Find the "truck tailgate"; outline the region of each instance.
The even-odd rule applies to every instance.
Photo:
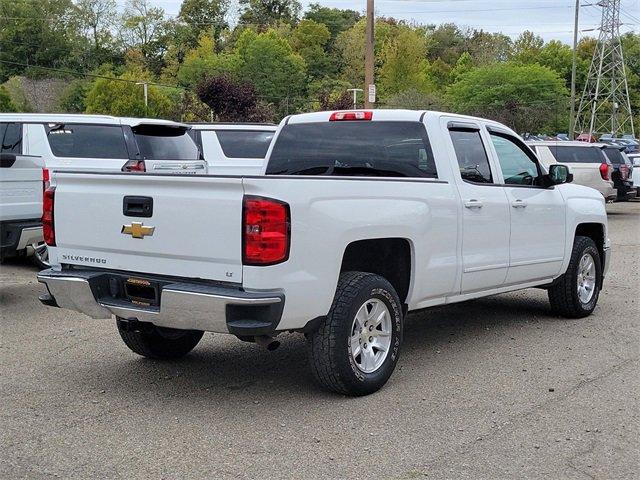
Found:
[[[241,179],[197,176],[130,174],[102,174],[59,172],[56,176],[54,217],[57,248],[53,252],[58,263],[97,267],[132,272],[206,279],[238,283],[242,282],[241,233],[243,189]],[[144,208],[150,208],[151,212],[143,213]]]

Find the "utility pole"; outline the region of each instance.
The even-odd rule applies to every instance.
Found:
[[[620,24],[620,0],[601,0],[596,4],[602,8],[602,16],[598,41],[593,56],[587,79],[575,120],[576,130],[591,135],[597,135],[609,133],[615,136],[628,133],[635,135],[622,47],[619,30]]]
[[[355,88],[351,88],[353,89],[347,89],[348,92],[353,92],[353,109],[356,110],[357,108],[357,92],[363,92],[363,89]]]
[[[365,83],[364,90],[365,94],[364,103],[364,107],[368,109],[372,108],[375,101],[374,65],[375,60],[374,53],[375,24],[374,11],[374,0],[367,0],[366,28],[365,37]]]
[[[145,110],[145,115],[148,115],[148,83],[146,82],[136,82],[136,85],[142,85],[143,87],[144,100]]]
[[[579,18],[580,0],[576,0],[573,43],[572,67],[571,80],[570,121],[569,132],[568,132],[570,141],[575,139],[575,119],[576,85],[577,52],[578,32]]]

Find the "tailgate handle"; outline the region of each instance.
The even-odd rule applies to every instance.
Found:
[[[125,196],[123,200],[123,215],[130,217],[138,217],[147,218],[152,217],[153,211],[153,201],[152,197],[134,196]]]

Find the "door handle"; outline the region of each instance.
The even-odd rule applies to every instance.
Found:
[[[464,206],[469,209],[477,209],[482,208],[483,204],[480,200],[472,199],[464,202]]]
[[[522,208],[526,208],[527,204],[526,202],[520,199],[516,199],[512,204],[512,207],[518,209]]]

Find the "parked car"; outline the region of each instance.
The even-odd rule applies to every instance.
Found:
[[[208,164],[209,172],[213,174],[228,175],[240,175],[261,174],[264,168],[265,156],[278,126],[270,124],[240,123],[198,123],[193,125],[190,133],[202,152]]]
[[[398,110],[322,112],[289,116],[281,123],[269,152],[265,175],[240,177],[212,176],[200,177],[61,172],[45,196],[45,214],[55,211],[55,220],[43,225],[54,267],[38,274],[48,291],[40,298],[44,304],[78,311],[95,318],[115,319],[124,344],[140,355],[162,359],[182,357],[195,347],[205,331],[229,333],[272,349],[278,345],[274,335],[289,331],[306,333],[312,372],[322,387],[348,395],[365,395],[382,388],[394,369],[402,349],[404,316],[409,311],[532,287],[547,288],[553,311],[570,318],[586,317],[594,310],[610,258],[605,202],[596,190],[573,184],[566,165],[552,164],[547,172],[517,134],[494,121],[445,113]]]
[[[24,252],[33,245],[42,242],[43,237],[41,220],[42,210],[43,180],[43,162],[41,158],[16,154],[19,138],[17,128],[4,126],[0,124],[0,141],[2,139],[0,157],[0,261]]]
[[[566,164],[573,175],[573,183],[593,188],[599,191],[607,202],[617,200],[617,194],[612,177],[613,167],[601,150],[602,144],[597,144],[575,141],[547,142],[527,142],[537,155],[543,165],[548,168],[552,164]]]
[[[617,201],[625,201],[630,199],[636,197],[637,191],[633,184],[631,177],[631,162],[619,146],[607,145],[603,147],[603,151],[611,163],[613,168],[612,177],[617,193]]]
[[[79,170],[86,171],[152,171],[162,173],[207,174],[206,162],[202,159],[198,148],[188,134],[189,125],[163,120],[126,118],[98,115],[0,113],[0,130],[11,132],[16,136],[14,147],[15,153],[42,157],[46,172],[40,174],[48,177],[57,171]],[[32,246],[37,264],[47,264],[47,248],[41,240]]]
[[[640,153],[634,154],[627,155],[631,163],[632,173],[632,177],[633,185],[636,189],[637,193],[636,196],[640,196]]]
[[[576,141],[586,142],[591,143],[595,143],[598,141],[595,136],[585,133],[581,133],[576,137]]]

